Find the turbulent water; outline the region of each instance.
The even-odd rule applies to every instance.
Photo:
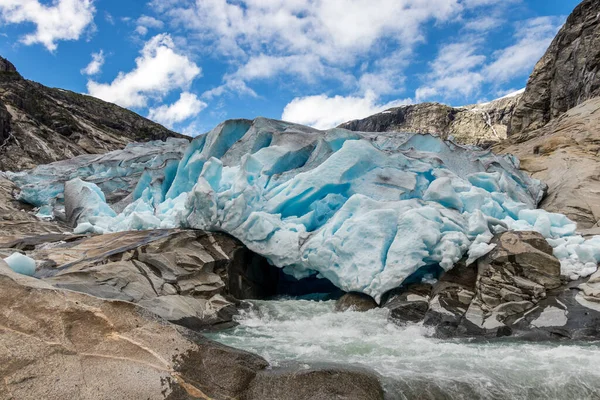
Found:
[[[600,343],[558,343],[502,342],[486,343],[461,340],[442,340],[431,338],[427,329],[418,325],[401,327],[389,322],[385,308],[362,313],[354,312],[335,313],[333,301],[279,300],[253,302],[254,307],[242,313],[238,318],[239,326],[230,330],[213,334],[212,338],[225,344],[262,355],[273,365],[297,362],[309,364],[319,362],[332,362],[364,366],[376,371],[381,375],[386,391],[386,399],[418,398],[430,399],[600,399]]]

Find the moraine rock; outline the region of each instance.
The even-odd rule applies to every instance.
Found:
[[[570,109],[590,99],[600,95],[600,77],[597,72],[600,65],[600,17],[597,0],[583,0],[574,10],[551,44],[548,50],[535,67],[529,79],[526,90],[511,119],[508,134],[511,135],[540,128]]]
[[[436,103],[424,103],[393,108],[363,119],[346,122],[338,127],[355,131],[374,132],[392,132],[425,133],[436,134],[447,140],[451,135],[457,143],[478,145],[483,147],[487,147],[506,138],[507,126],[513,111],[520,98],[520,92],[488,103],[461,107],[453,107]]]
[[[423,321],[424,325],[434,327],[436,336],[445,338],[460,337],[485,337],[489,338],[509,336],[535,340],[552,340],[565,338],[581,340],[600,339],[600,272],[579,281],[563,283],[560,278],[560,263],[552,254],[552,249],[541,235],[536,232],[508,232],[497,235],[491,243],[497,245],[490,253],[478,260],[477,267],[460,263],[453,269],[443,274],[428,294],[427,290],[421,289],[419,298],[415,297],[415,288],[408,287],[404,293],[392,295],[384,307],[391,309],[390,320],[399,323]]]
[[[424,317],[429,308],[429,304],[432,288],[431,284],[411,284],[405,289],[396,294],[390,293],[389,298],[385,302],[384,307],[390,310],[390,318],[398,323],[413,323],[421,321]]]
[[[107,299],[115,299],[135,303],[171,322],[197,330],[229,327],[233,324],[232,317],[236,312],[235,301],[230,295],[232,288],[237,290],[237,284],[247,285],[247,280],[238,279],[239,273],[230,281],[229,270],[241,271],[240,265],[265,262],[262,258],[251,253],[235,239],[226,235],[197,231],[155,230],[117,233],[90,237],[64,243],[59,242],[31,252],[31,256],[38,261],[40,267],[36,275],[55,287],[77,291]]]
[[[184,137],[128,110],[92,97],[61,89],[49,88],[23,78],[9,61],[0,57],[0,170],[18,171],[34,167],[38,165],[86,154],[99,154],[123,148],[129,143],[156,140],[164,140],[170,137]]]
[[[469,306],[475,295],[475,286],[477,278],[477,270],[474,265],[467,266],[463,259],[453,269],[442,275],[433,288],[428,310],[423,319],[426,326],[435,326],[438,336],[453,336],[462,320]]]
[[[351,292],[344,294],[341,298],[336,301],[335,307],[336,311],[346,311],[348,310],[360,312],[364,312],[373,309],[378,308],[378,305],[372,297],[362,293],[356,292]]]
[[[492,332],[503,334],[504,328],[509,326],[508,318],[517,315],[521,315],[535,306],[538,302],[546,297],[549,290],[558,288],[560,284],[560,263],[552,254],[552,249],[543,236],[535,232],[506,232],[497,236],[491,243],[497,246],[490,252],[478,261],[478,274],[475,286],[475,295],[466,311],[462,329],[471,330],[471,323],[488,334]]]

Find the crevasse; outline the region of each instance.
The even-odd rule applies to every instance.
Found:
[[[391,133],[363,133],[337,129],[323,131],[284,122],[259,118],[253,121],[230,120],[192,141],[177,164],[165,165],[159,178],[141,175],[131,202],[118,214],[110,211],[100,192],[90,189],[90,183],[75,178],[66,185],[72,207],[79,210],[76,231],[102,233],[123,230],[184,227],[228,232],[242,241],[252,250],[268,258],[273,264],[298,278],[316,274],[329,280],[343,290],[364,292],[379,300],[385,292],[398,286],[422,266],[438,265],[447,270],[466,255],[470,263],[490,251],[492,234],[509,229],[538,231],[547,238],[561,262],[563,274],[574,279],[594,273],[600,260],[600,236],[587,240],[576,234],[576,225],[565,216],[535,209],[544,195],[545,185],[518,170],[518,160],[511,156],[498,156],[478,148],[462,146],[430,135]]]

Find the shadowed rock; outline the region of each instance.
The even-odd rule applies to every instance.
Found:
[[[355,292],[347,293],[337,300],[335,307],[336,311],[345,311],[350,310],[354,311],[363,312],[376,308],[378,308],[378,306],[374,299],[368,295],[361,293]]]

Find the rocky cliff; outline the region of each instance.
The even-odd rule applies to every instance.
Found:
[[[512,113],[521,98],[520,92],[488,103],[455,108],[437,103],[424,103],[393,108],[360,120],[355,120],[344,123],[339,127],[355,131],[378,132],[388,132],[433,133],[441,136],[446,139],[451,136],[458,142],[464,144],[473,144],[485,147],[506,139],[507,129]]]
[[[600,64],[600,0],[584,0],[573,11],[545,54],[535,67],[531,75],[525,92],[512,117],[509,128],[509,135],[532,130],[542,127],[551,120],[556,118],[568,110],[590,99],[600,95],[600,77],[598,68]]]
[[[0,56],[0,170],[21,170],[31,168],[37,165],[74,157],[83,154],[98,154],[122,148],[130,142],[163,139],[170,137],[182,136],[130,111],[92,97],[60,89],[50,88],[23,78],[12,63]]]

